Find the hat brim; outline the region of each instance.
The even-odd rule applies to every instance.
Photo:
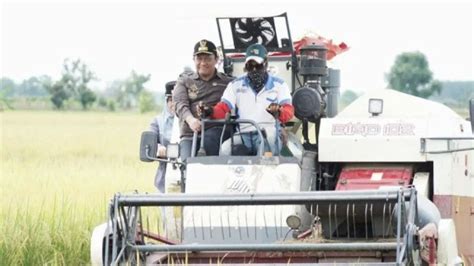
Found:
[[[265,60],[264,58],[257,56],[250,56],[246,58],[245,63],[246,63],[251,60],[252,60],[259,64],[262,64]]]
[[[194,55],[203,54],[215,55],[215,53],[207,51],[197,51],[199,52],[195,52]]]

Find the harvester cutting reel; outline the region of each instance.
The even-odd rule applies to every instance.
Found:
[[[168,263],[177,262],[198,263],[208,263],[213,260],[218,263],[319,263],[331,261],[336,262],[342,258],[362,262],[369,258],[398,265],[421,265],[420,252],[420,245],[416,223],[418,213],[416,201],[416,189],[410,188],[397,190],[377,191],[319,191],[291,193],[225,194],[204,195],[200,194],[120,194],[115,196],[111,206],[110,218],[108,224],[110,234],[104,239],[103,262],[107,264],[136,263]],[[348,218],[353,221],[358,217],[366,218],[371,236],[339,232],[340,236],[336,238],[336,229],[346,227],[343,215],[334,210],[354,205],[363,206],[371,206],[371,213],[385,208],[390,204],[393,208],[390,214],[392,226],[379,236],[376,215],[366,215],[354,208],[357,213]],[[306,206],[311,206],[310,210],[318,209],[320,213],[316,215],[310,211],[315,226],[311,233],[300,234],[291,240],[293,228],[286,224],[287,218],[302,208],[308,210]],[[157,230],[150,229],[150,221],[146,209],[158,210],[174,206],[180,209],[171,217],[161,218],[164,223],[174,220],[180,222],[179,231],[172,241],[168,237],[173,234],[162,229],[166,226],[156,226]],[[328,217],[323,210],[333,209],[331,216],[331,226],[328,222]],[[323,236],[328,234],[329,226],[333,228],[329,239]],[[313,234],[320,234],[319,238]]]

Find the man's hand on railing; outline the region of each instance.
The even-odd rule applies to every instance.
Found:
[[[204,118],[210,117],[211,116],[213,112],[213,108],[209,105],[201,101],[197,106],[197,110],[196,110],[199,117]]]
[[[157,150],[157,157],[160,158],[166,158],[166,146],[160,144],[156,144],[158,145]]]
[[[186,121],[192,131],[196,132],[200,132],[201,130],[201,124],[200,120],[190,115],[187,119],[186,117]]]

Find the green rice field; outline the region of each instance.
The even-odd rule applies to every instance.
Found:
[[[114,193],[131,191],[150,192],[154,191],[153,180],[156,167],[156,163],[144,163],[139,160],[139,144],[141,132],[147,129],[153,114],[89,112],[17,111],[0,112],[0,166],[1,170],[0,201],[0,265],[81,265],[90,263],[89,252],[90,245],[89,241],[93,228],[106,220],[107,206]]]

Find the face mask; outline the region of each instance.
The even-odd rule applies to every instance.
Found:
[[[248,74],[247,74],[250,81],[251,86],[258,92],[262,89],[265,84],[267,77],[268,73],[264,70],[251,70],[253,71],[249,71]]]

